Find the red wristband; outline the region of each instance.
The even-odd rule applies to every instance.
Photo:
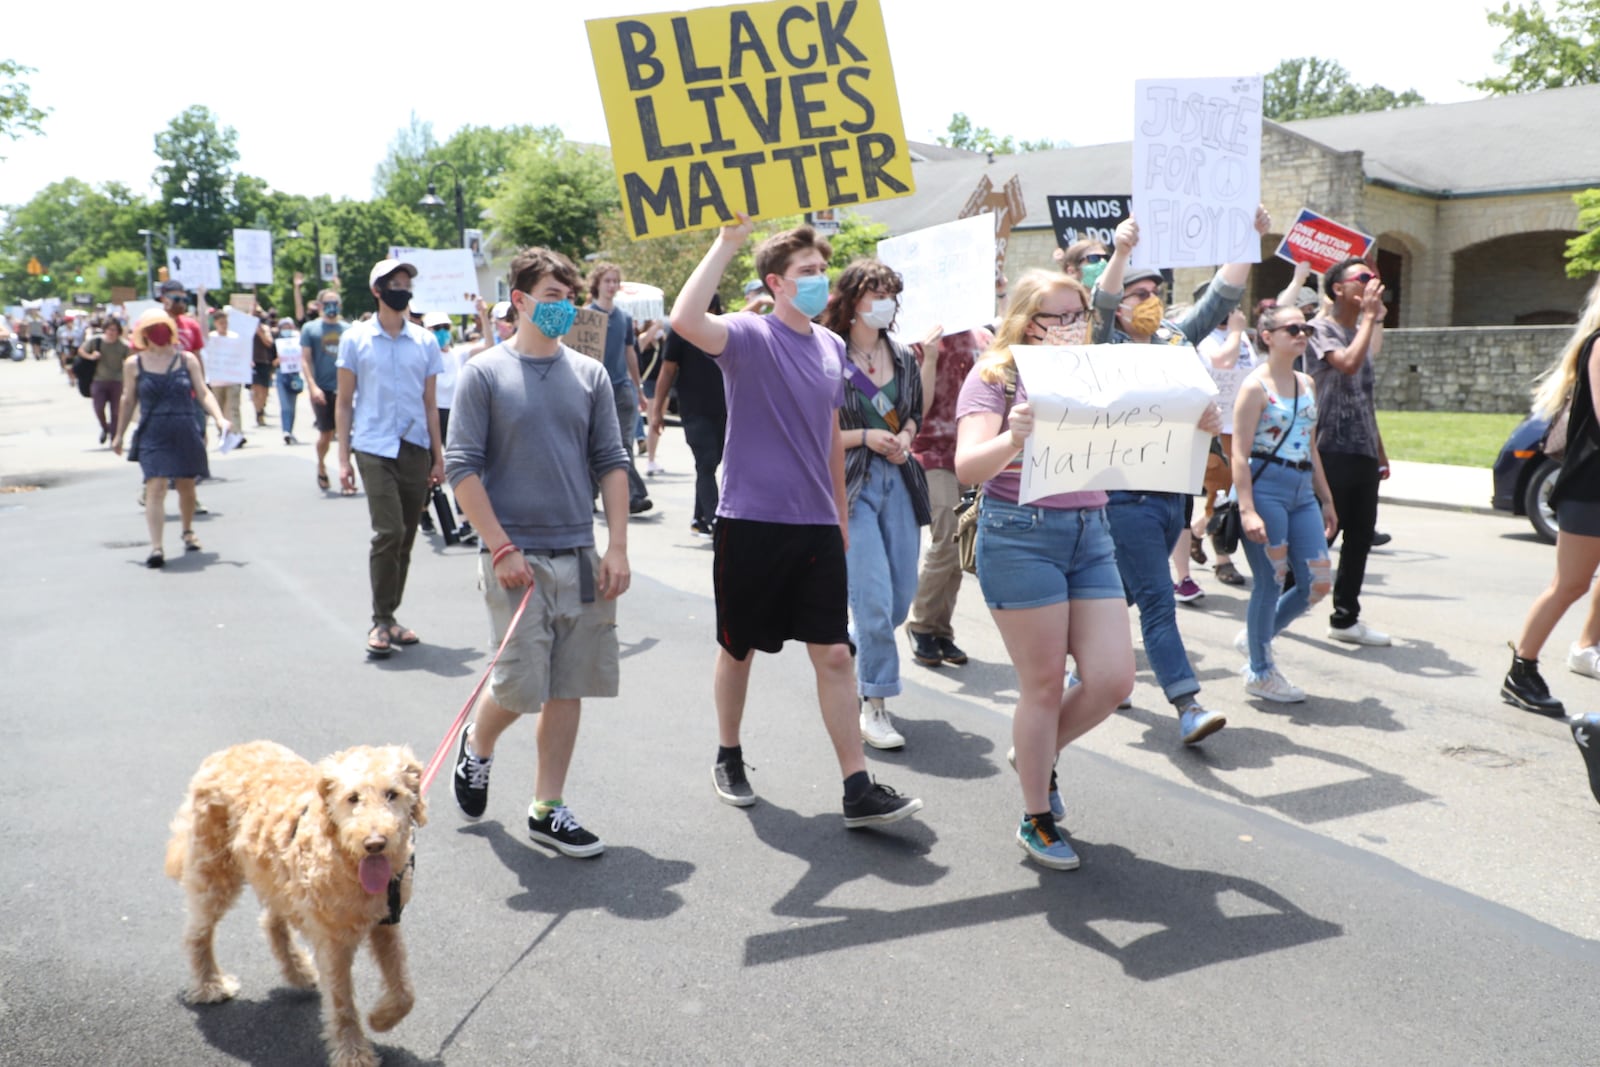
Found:
[[[492,566],[498,566],[499,562],[509,554],[518,550],[514,543],[508,542],[493,552],[492,559]]]

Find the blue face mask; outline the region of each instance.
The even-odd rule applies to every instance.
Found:
[[[809,319],[823,312],[827,305],[830,286],[829,280],[825,274],[803,276],[794,280],[796,285],[796,294],[793,300],[794,307]]]
[[[555,339],[561,337],[570,330],[575,319],[577,309],[570,299],[554,302],[535,302],[533,312],[528,316],[533,325],[548,338]]]
[[[332,318],[337,318],[340,310],[340,305],[338,301],[333,300],[323,302],[322,309],[322,313],[325,317]]]
[[[433,333],[441,349],[448,347],[450,343],[451,333],[449,329],[441,328],[435,328]]]

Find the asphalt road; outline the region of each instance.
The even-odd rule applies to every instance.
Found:
[[[655,519],[630,525],[634,587],[621,603],[622,697],[589,703],[566,800],[610,846],[597,861],[566,860],[528,843],[523,827],[534,758],[531,726],[506,735],[485,821],[465,824],[440,780],[403,926],[419,997],[413,1014],[377,1042],[388,1064],[637,1063],[1582,1064],[1599,1062],[1582,1004],[1600,976],[1595,868],[1600,819],[1565,728],[1498,702],[1505,644],[1553,560],[1520,520],[1387,506],[1380,520],[1396,541],[1372,560],[1365,615],[1398,637],[1394,649],[1352,649],[1323,640],[1324,619],[1303,619],[1279,643],[1282,668],[1313,697],[1292,708],[1245,701],[1230,640],[1243,621],[1244,595],[1195,574],[1212,594],[1180,617],[1208,701],[1231,721],[1199,750],[1185,750],[1143,662],[1134,703],[1064,756],[1061,775],[1082,869],[1055,873],[1028,864],[1012,841],[1019,795],[1005,760],[1015,681],[972,579],[957,614],[968,666],[929,671],[906,661],[907,693],[890,704],[910,742],[902,754],[871,754],[875,774],[927,803],[921,818],[878,832],[841,829],[838,782],[802,651],[764,658],[757,668],[744,742],[761,802],[744,812],[716,803],[707,780],[714,746],[709,548],[686,533],[692,480],[680,435],[669,429]],[[185,557],[170,526],[167,569],[149,572],[134,468],[95,448],[85,405],[32,368],[0,367],[0,476],[45,488],[0,496],[0,739],[9,758],[0,799],[0,1064],[300,1064],[321,1062],[317,998],[284,990],[247,898],[221,926],[219,956],[245,987],[230,1005],[183,1005],[182,893],[160,873],[168,822],[201,758],[234,742],[271,737],[313,759],[354,743],[406,742],[426,759],[488,659],[471,551],[419,545],[402,617],[425,641],[379,665],[364,661],[366,507],[315,490],[309,451],[258,434],[202,487],[204,552]],[[1589,710],[1596,689],[1555,665],[1546,674],[1575,710]],[[365,1010],[376,999],[376,971],[362,957],[357,998]],[[1576,616],[1556,631],[1555,650],[1576,632]]]

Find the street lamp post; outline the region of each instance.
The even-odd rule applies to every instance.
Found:
[[[153,256],[151,240],[153,235],[152,231],[148,229],[139,229],[138,234],[143,237],[146,262],[147,290],[147,299],[155,300],[155,274],[153,266]]]
[[[435,176],[441,168],[449,168],[454,184],[454,202],[457,225],[457,241],[465,242],[465,218],[463,193],[459,172],[449,161],[441,161],[433,165],[428,174],[427,193],[418,203],[420,207],[431,208],[443,206],[444,201],[437,196]]]

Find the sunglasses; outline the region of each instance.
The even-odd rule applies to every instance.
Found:
[[[1291,338],[1297,338],[1301,336],[1311,336],[1313,332],[1312,325],[1305,323],[1291,323],[1278,327],[1270,328],[1265,332],[1273,332],[1280,331],[1288,333]]]
[[[1031,321],[1042,328],[1047,329],[1052,327],[1073,325],[1085,321],[1088,315],[1087,310],[1078,310],[1070,312],[1057,314],[1053,313],[1037,313],[1031,316]]]
[[[1378,276],[1367,271],[1357,275],[1348,275],[1341,280],[1347,282],[1355,282],[1364,286]]]
[[[1108,261],[1109,255],[1105,253],[1090,253],[1083,256],[1081,262],[1084,263],[1099,263]]]

